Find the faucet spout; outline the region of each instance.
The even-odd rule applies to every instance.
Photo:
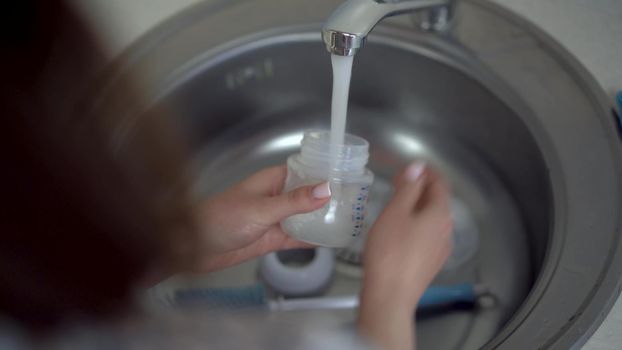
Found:
[[[377,23],[386,17],[407,13],[414,12],[421,9],[451,5],[453,0],[348,0],[335,10],[324,25],[322,32],[322,38],[326,45],[328,51],[333,54],[344,56],[353,56],[363,45],[367,36]]]

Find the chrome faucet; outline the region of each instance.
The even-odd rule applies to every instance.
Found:
[[[322,36],[328,51],[333,54],[344,56],[353,56],[362,47],[369,33],[379,21],[386,17],[413,12],[424,9],[430,9],[426,19],[420,24],[423,29],[440,31],[447,27],[453,13],[454,0],[348,0],[333,12],[323,27]]]

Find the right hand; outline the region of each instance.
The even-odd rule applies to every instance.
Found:
[[[449,209],[450,197],[448,188],[438,173],[421,163],[413,163],[400,174],[396,180],[395,194],[375,223],[369,233],[363,258],[365,272],[359,319],[359,325],[362,331],[384,348],[413,348],[413,335],[412,326],[413,314],[421,296],[446,261],[451,251],[453,225]]]
[[[287,168],[283,165],[261,170],[236,185],[205,201],[200,208],[200,235],[193,243],[197,251],[195,262],[190,267],[193,271],[208,272],[229,267],[274,251],[285,249],[313,247],[309,244],[296,240],[281,230],[280,221],[292,215],[310,212],[322,208],[330,199],[330,188],[327,182],[310,186],[303,186],[282,194],[287,174]]]

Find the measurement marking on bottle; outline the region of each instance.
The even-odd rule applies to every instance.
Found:
[[[352,221],[354,225],[354,229],[352,235],[355,237],[360,235],[364,227],[364,221],[366,214],[366,207],[365,207],[370,186],[362,186],[357,196],[357,201],[352,206],[353,211],[352,216]]]

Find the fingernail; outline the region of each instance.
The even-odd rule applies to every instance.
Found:
[[[322,199],[327,198],[331,196],[331,192],[329,182],[325,182],[323,183],[315,186],[312,191],[312,194],[315,199]]]
[[[407,168],[405,172],[405,178],[409,181],[414,182],[418,180],[422,175],[425,171],[426,165],[424,162],[415,162],[410,165]]]

